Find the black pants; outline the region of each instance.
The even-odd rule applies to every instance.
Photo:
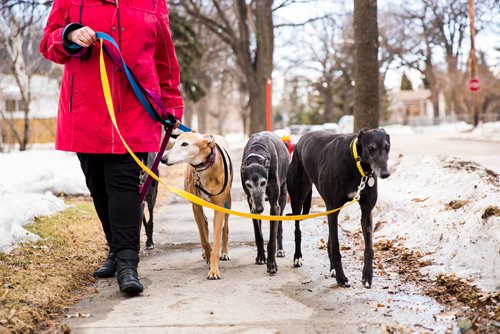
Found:
[[[92,197],[96,211],[101,222],[111,252],[115,252],[126,249],[140,250],[140,235],[142,214],[139,191],[140,179],[140,168],[129,154],[91,154],[77,153],[81,166],[86,179],[86,183]],[[146,153],[136,154],[142,160],[146,157]]]

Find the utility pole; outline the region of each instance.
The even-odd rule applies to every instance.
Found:
[[[470,78],[468,86],[471,93],[471,112],[473,115],[473,126],[476,127],[479,122],[479,107],[477,102],[478,92],[480,85],[478,78],[477,61],[475,50],[475,19],[474,0],[468,0],[468,7],[470,23],[470,36],[471,40],[470,59]]]

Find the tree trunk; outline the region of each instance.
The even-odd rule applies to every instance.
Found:
[[[355,50],[355,64],[354,79],[355,83],[354,92],[354,117],[355,115],[354,130],[356,131],[362,128],[377,128],[379,124],[379,85],[378,40],[377,9],[377,0],[354,0],[354,17],[353,24],[354,28]]]
[[[251,78],[248,78],[249,95],[250,99],[250,125],[249,129],[251,134],[266,130],[266,90],[267,80],[272,78],[274,42],[274,32],[272,12],[272,0],[261,0],[256,2],[255,12],[256,24],[256,39],[257,47],[255,59],[255,64],[247,64],[245,65],[255,69]]]

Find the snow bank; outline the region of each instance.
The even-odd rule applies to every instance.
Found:
[[[488,206],[500,206],[500,180],[499,175],[484,169],[479,165],[449,157],[420,155],[420,156],[403,157],[392,166],[393,171],[390,178],[379,182],[379,200],[373,213],[375,226],[380,225],[374,234],[376,239],[387,238],[393,239],[400,238],[406,247],[428,253],[427,258],[433,261],[434,265],[424,268],[432,275],[442,272],[448,274],[453,272],[463,278],[473,278],[480,288],[491,291],[500,289],[500,217],[481,218],[485,210]],[[342,214],[349,217],[345,228],[353,230],[359,228],[360,215],[358,206],[345,208]],[[449,204],[453,201],[462,201],[463,207],[452,209]]]
[[[32,150],[28,151],[0,154],[0,164],[2,172],[0,176],[0,252],[9,252],[15,243],[22,240],[36,240],[37,236],[26,231],[22,226],[31,222],[35,216],[46,215],[51,215],[65,208],[64,201],[52,195],[62,193],[74,195],[81,194],[88,194],[83,175],[79,166],[78,160],[75,154],[67,153],[51,150]]]

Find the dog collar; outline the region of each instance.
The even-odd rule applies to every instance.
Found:
[[[211,150],[211,152],[203,162],[197,165],[190,165],[194,167],[196,171],[201,172],[199,171],[204,171],[212,167],[214,164],[216,160],[216,151],[213,147]]]
[[[363,178],[364,176],[365,178],[366,174],[361,165],[361,158],[358,154],[357,149],[357,145],[358,139],[356,136],[351,143],[351,147],[354,160],[355,160],[357,168]]]

